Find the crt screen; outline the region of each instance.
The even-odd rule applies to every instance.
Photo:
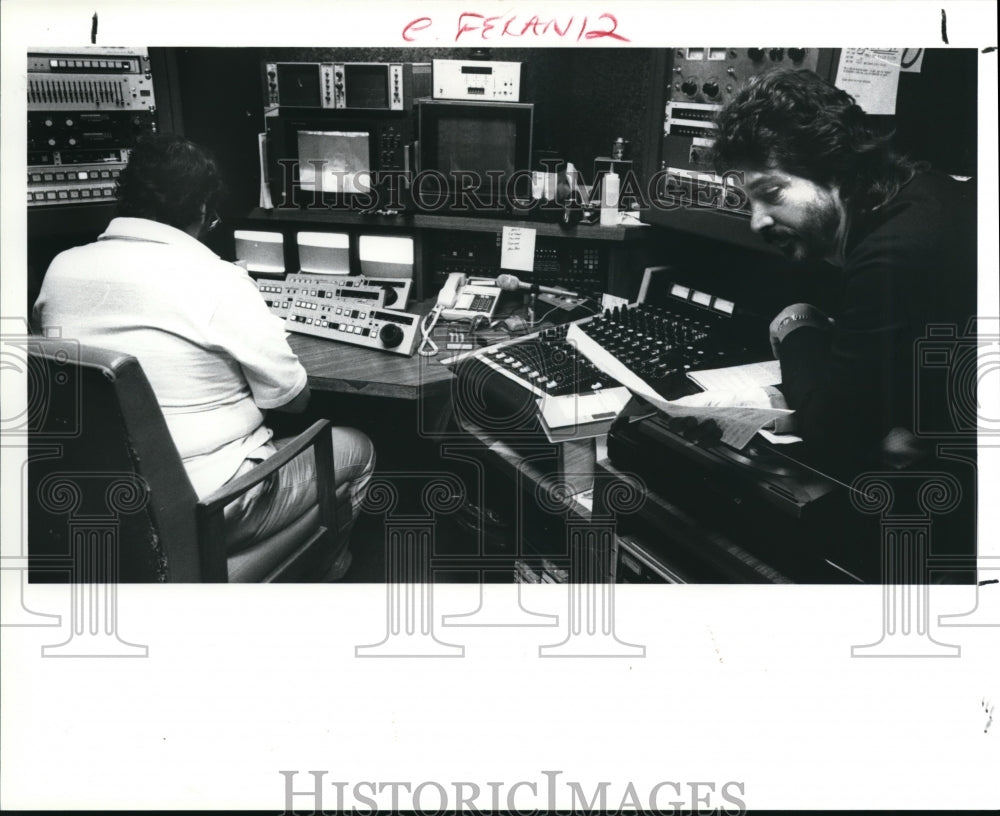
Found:
[[[369,132],[361,132],[300,130],[298,134],[298,157],[301,189],[308,191],[316,191],[328,193],[366,193],[370,191]]]
[[[489,119],[472,119],[442,116],[438,126],[438,170],[447,175],[455,171],[473,171],[485,176],[486,171],[501,171],[506,178],[520,168],[515,168],[516,124],[512,121]]]
[[[348,108],[366,108],[389,109],[389,92],[386,67],[381,65],[369,66],[354,65],[345,67],[346,103]]]

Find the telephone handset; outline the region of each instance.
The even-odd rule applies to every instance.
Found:
[[[454,306],[458,298],[460,289],[466,285],[467,281],[467,277],[462,273],[450,273],[445,283],[442,287],[438,295],[437,302],[437,306],[443,309],[450,308]]]
[[[438,349],[431,336],[439,318],[447,321],[468,320],[475,322],[477,318],[483,318],[487,321],[491,320],[501,293],[496,281],[491,279],[475,279],[470,283],[466,275],[459,273],[450,273],[439,293],[435,308],[425,316],[421,324],[422,341],[417,353],[426,356],[433,356]]]

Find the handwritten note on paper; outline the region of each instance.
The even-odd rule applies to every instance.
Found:
[[[858,105],[867,113],[878,115],[895,115],[902,49],[843,48],[835,85],[853,96]]]
[[[500,265],[502,269],[524,271],[529,272],[533,270],[536,231],[531,228],[512,227],[506,226],[502,230],[501,259]]]

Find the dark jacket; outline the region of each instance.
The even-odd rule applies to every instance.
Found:
[[[787,335],[780,346],[783,391],[790,406],[795,408],[799,433],[811,444],[844,452],[876,445],[891,428],[900,426],[917,431],[919,410],[924,425],[948,423],[948,400],[955,397],[939,387],[935,393],[916,393],[920,384],[914,347],[932,325],[951,324],[961,336],[976,308],[976,213],[974,185],[932,172],[920,172],[881,208],[855,217],[849,228],[842,282],[841,306],[833,330],[802,327]]]

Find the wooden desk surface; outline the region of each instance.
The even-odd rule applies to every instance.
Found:
[[[307,371],[310,388],[319,391],[359,394],[413,400],[446,391],[450,386],[453,375],[450,369],[441,365],[440,360],[452,356],[446,352],[439,352],[435,357],[424,357],[416,353],[411,357],[375,350],[301,334],[290,333],[287,340]],[[434,306],[435,300],[427,300],[409,307],[409,311],[423,316]]]

